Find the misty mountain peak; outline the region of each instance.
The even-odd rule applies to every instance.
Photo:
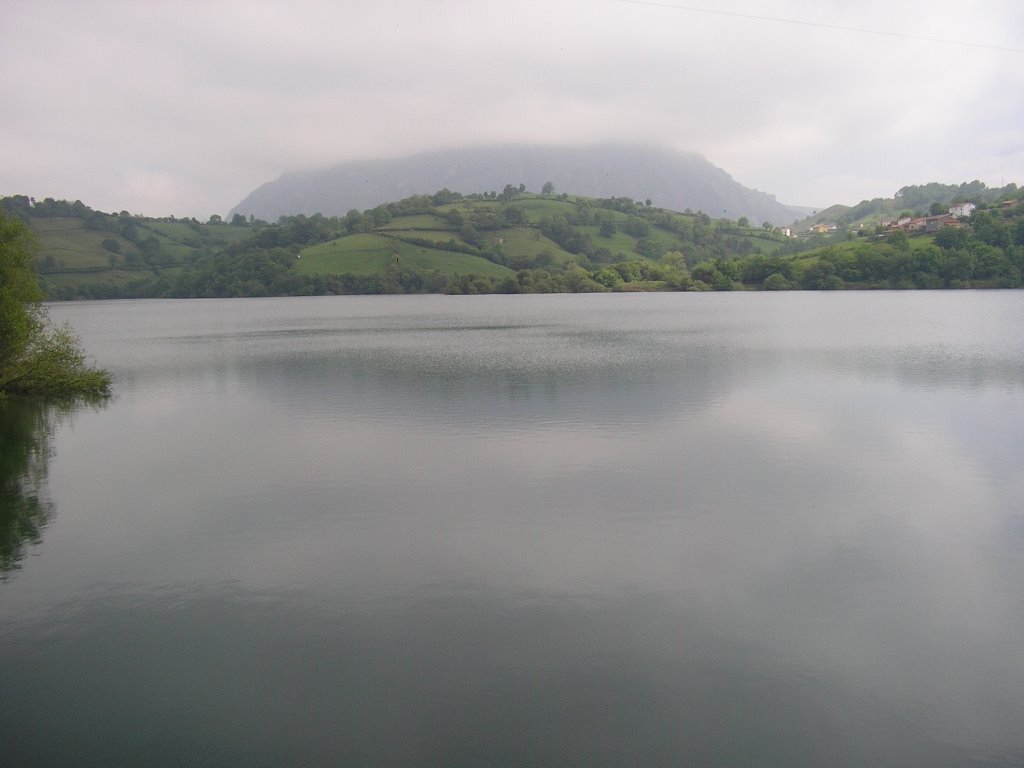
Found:
[[[454,149],[423,153],[401,158],[351,161],[320,170],[291,172],[254,190],[230,212],[275,221],[281,215],[307,214],[342,215],[352,209],[362,210],[417,194],[431,194],[443,188],[466,194],[502,189],[507,184],[524,184],[530,191],[540,191],[549,180],[558,192],[597,197],[630,197],[636,200],[650,199],[655,205],[674,210],[701,210],[715,217],[737,218],[744,216],[756,222],[789,223],[798,217],[799,210],[779,203],[773,196],[744,186],[700,155],[659,148],[619,144],[606,144],[586,147],[514,145]]]

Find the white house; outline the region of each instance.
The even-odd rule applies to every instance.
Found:
[[[956,217],[968,217],[976,209],[976,205],[969,202],[959,204],[949,207],[949,214]]]

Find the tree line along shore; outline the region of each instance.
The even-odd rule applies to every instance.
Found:
[[[703,211],[674,212],[627,198],[586,198],[548,191],[535,194],[509,184],[503,191],[469,195],[442,190],[335,217],[295,215],[271,223],[235,214],[230,221],[160,218],[96,211],[79,202],[9,197],[0,201],[9,216],[25,221],[40,243],[35,265],[47,300],[155,297],[217,297],[334,294],[426,293],[491,293],[613,291],[792,290],[1021,287],[1024,270],[1024,206],[1015,187],[990,203],[980,202],[970,215],[936,232],[911,233],[874,226],[796,237],[768,224],[712,217]]]

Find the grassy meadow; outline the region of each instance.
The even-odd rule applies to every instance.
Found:
[[[305,248],[298,255],[296,272],[303,275],[325,275],[350,274],[361,276],[373,275],[387,270],[389,266],[402,266],[430,272],[435,270],[451,275],[473,274],[497,278],[513,274],[513,270],[478,256],[437,248],[429,248],[404,242],[395,238],[374,234],[356,234]]]

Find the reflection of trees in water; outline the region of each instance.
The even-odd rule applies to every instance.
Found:
[[[57,423],[82,405],[82,400],[57,404],[31,400],[13,399],[0,402],[0,577],[17,568],[28,545],[40,543],[42,530],[52,519],[55,513],[54,505],[46,496],[46,477],[49,459],[53,456],[52,436]],[[95,405],[103,401],[88,401]]]

